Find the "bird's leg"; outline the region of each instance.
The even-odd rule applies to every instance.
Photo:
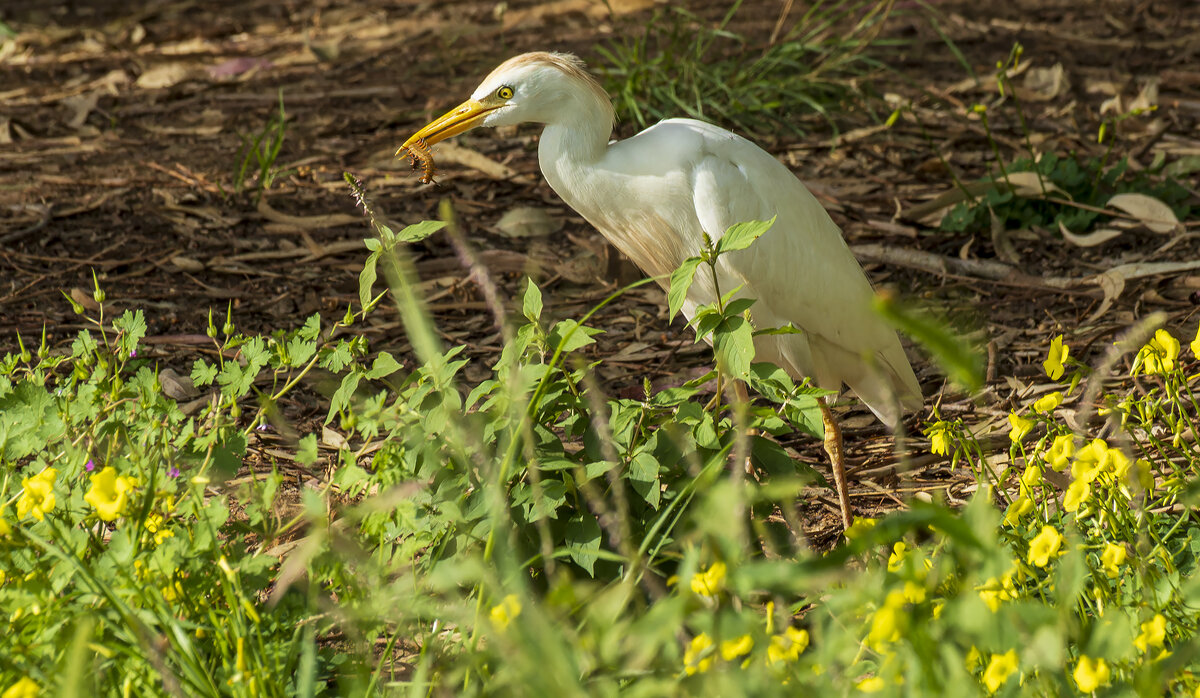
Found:
[[[852,523],[852,515],[846,478],[842,435],[839,427],[827,404],[823,400],[819,400],[824,426],[824,447],[830,459],[841,511],[844,527],[849,528]]]

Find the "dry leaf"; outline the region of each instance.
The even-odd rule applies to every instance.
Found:
[[[509,179],[516,175],[516,171],[483,155],[477,151],[450,143],[441,143],[435,153],[435,159],[444,162],[448,162],[461,165],[475,169],[494,179],[503,180]]]
[[[554,217],[549,214],[547,209],[529,206],[523,206],[510,209],[501,218],[496,225],[500,232],[510,237],[538,237],[555,233],[563,227],[565,221],[560,217]]]
[[[1060,220],[1058,224],[1061,232],[1064,239],[1073,244],[1080,247],[1093,247],[1104,243],[1121,235],[1125,231],[1109,228],[1100,229],[1087,234],[1073,234]]]
[[[195,388],[191,378],[180,374],[170,368],[164,368],[159,371],[158,378],[164,395],[178,401],[189,399],[199,395],[200,391]]]
[[[1031,68],[1025,76],[1024,87],[1027,92],[1026,98],[1038,101],[1048,101],[1069,90],[1069,82],[1062,64],[1057,63],[1049,68]]]
[[[196,272],[203,271],[205,267],[204,264],[192,258],[180,255],[177,255],[170,258],[172,265],[181,270],[187,272]]]
[[[1059,188],[1036,172],[1014,172],[1008,174],[1006,181],[1013,187],[1015,195],[1027,198],[1039,198],[1045,194],[1062,191]]]
[[[171,87],[189,78],[192,72],[190,67],[183,63],[170,63],[151,68],[141,74],[136,81],[136,86],[145,89],[157,89]]]
[[[1159,199],[1144,194],[1132,193],[1114,195],[1105,206],[1118,209],[1134,217],[1153,232],[1163,234],[1171,232],[1179,228],[1180,224],[1178,219],[1170,207]]]

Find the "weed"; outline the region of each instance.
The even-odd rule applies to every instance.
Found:
[[[278,109],[257,134],[239,134],[242,144],[236,155],[240,163],[234,177],[234,191],[239,194],[246,188],[248,176],[254,175],[255,197],[256,204],[277,178],[289,174],[290,170],[279,170],[275,164],[285,139],[287,117],[284,104],[282,87],[278,93]]]
[[[616,98],[617,113],[644,128],[657,120],[684,115],[717,123],[763,140],[781,132],[803,135],[799,117],[810,112],[820,114],[836,129],[831,110],[856,94],[855,80],[882,66],[867,54],[891,8],[891,0],[871,2],[815,3],[783,40],[760,49],[726,27],[742,3],[735,3],[715,28],[678,6],[658,11],[644,32],[598,49],[608,64],[597,69]],[[837,28],[850,21],[850,28],[840,33]]]
[[[808,430],[820,393],[753,359],[746,300],[725,296],[693,317],[699,336],[711,336],[718,371],[685,385],[631,399],[606,398],[592,376],[593,314],[553,322],[538,286],[529,282],[518,307],[519,321],[485,382],[463,387],[463,347],[443,347],[416,292],[405,246],[446,226],[429,220],[395,231],[377,215],[359,184],[351,182],[375,229],[360,282],[360,309],[265,336],[241,336],[230,313],[209,322],[213,358],[194,361],[189,379],[204,398],[185,408],[163,394],[167,373],[137,351],[147,323],[137,310],[106,321],[104,292],[96,285],[97,318],[73,303],[86,325],[67,351],[25,347],[0,359],[0,610],[8,621],[0,684],[10,695],[47,694],[247,696],[423,693],[553,695],[605,694],[768,695],[864,692],[1054,694],[1101,689],[1155,695],[1196,690],[1200,549],[1194,515],[1200,459],[1191,443],[1199,336],[1186,349],[1153,318],[1120,342],[1094,374],[1107,377],[1125,356],[1142,387],[1101,393],[1064,341],[1056,338],[1044,366],[1055,390],[1010,415],[1005,449],[984,446],[961,420],[938,420],[927,427],[934,450],[975,471],[979,490],[961,511],[935,500],[850,527],[845,544],[820,555],[798,538],[794,502],[819,480],[769,436]],[[290,436],[279,406],[318,368],[339,376],[325,420],[281,451],[261,430]],[[397,304],[415,352],[411,364],[371,347],[355,326],[387,297]],[[745,223],[710,242],[673,275],[669,296],[674,311],[691,280],[770,226]],[[745,377],[761,397],[752,405],[705,406],[701,389],[719,375]],[[1104,424],[1077,435],[1091,404],[1101,404]],[[251,452],[263,463],[248,477],[235,477]],[[282,492],[294,480],[304,488],[286,502]],[[973,372],[957,349],[940,352]],[[745,455],[766,478],[746,477]],[[894,307],[888,315],[921,326]]]

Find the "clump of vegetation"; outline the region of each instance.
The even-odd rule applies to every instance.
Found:
[[[997,183],[979,195],[958,203],[943,218],[940,224],[942,230],[953,232],[986,233],[998,222],[1005,229],[1027,229],[1035,227],[1056,231],[1062,226],[1073,232],[1084,232],[1095,224],[1112,220],[1112,216],[1104,212],[1104,207],[1115,194],[1137,193],[1151,196],[1167,204],[1181,221],[1191,213],[1191,193],[1175,180],[1150,169],[1130,173],[1126,157],[1108,166],[1106,158],[1060,157],[1051,152],[1036,158],[1021,158],[994,173],[988,181]],[[1005,183],[1014,173],[1035,173],[1044,188],[1045,196],[1036,191],[1023,193]]]
[[[630,119],[643,128],[661,119],[684,116],[710,121],[758,139],[776,138],[779,133],[804,134],[799,116],[814,113],[824,116],[836,130],[830,110],[858,94],[857,80],[883,66],[868,53],[891,8],[891,0],[868,2],[814,3],[792,30],[777,42],[761,47],[751,46],[746,38],[726,28],[742,3],[736,2],[715,27],[678,6],[658,11],[643,31],[599,49],[608,64],[598,67],[622,119]]]
[[[255,191],[255,204],[259,201],[276,179],[287,175],[290,171],[277,168],[276,163],[286,137],[287,121],[282,87],[278,93],[278,109],[268,119],[258,133],[246,134],[239,133],[242,144],[237,153],[238,167],[234,175],[233,191],[240,194],[252,184]]]
[[[550,321],[539,289],[530,282],[491,378],[476,386],[461,385],[462,347],[443,347],[416,294],[404,245],[447,227],[430,221],[393,232],[355,187],[376,228],[360,283],[360,309],[267,336],[241,336],[231,317],[209,323],[213,359],[194,362],[189,380],[204,398],[183,406],[163,393],[187,388],[137,351],[147,327],[141,311],[106,319],[104,292],[94,289],[100,312],[78,336],[67,352],[24,348],[0,362],[0,612],[9,621],[0,688],[13,694],[246,696],[421,693],[554,695],[583,694],[794,695],[801,692],[1015,695],[1127,690],[1141,694],[1190,693],[1200,687],[1196,611],[1200,603],[1200,530],[1193,517],[1200,457],[1193,446],[1195,365],[1166,329],[1123,344],[1140,384],[1103,394],[1090,386],[1113,365],[1092,372],[1074,361],[1062,337],[1052,340],[1044,368],[1055,389],[1010,415],[1008,447],[993,453],[959,421],[938,419],[926,427],[932,450],[975,472],[979,491],[961,511],[937,500],[853,525],[844,544],[822,555],[796,534],[795,500],[823,485],[770,436],[814,429],[818,391],[794,383],[775,367],[754,362],[746,301],[727,298],[695,315],[699,334],[712,336],[718,370],[694,382],[632,400],[607,398],[591,378],[589,317]],[[340,376],[322,433],[295,434],[278,407],[317,368]],[[411,366],[371,347],[353,327],[386,297],[397,303],[417,357]],[[770,222],[741,225],[691,258],[672,278],[672,306],[695,275],[707,273],[720,255],[751,244]],[[746,379],[761,397],[754,405],[705,403],[700,388],[720,377]],[[294,440],[290,451],[263,444],[264,429]],[[241,465],[251,450],[272,465],[246,474]],[[1101,423],[1083,415],[1092,403],[1103,405]],[[747,456],[763,477],[745,474]],[[380,273],[390,289],[373,293]]]

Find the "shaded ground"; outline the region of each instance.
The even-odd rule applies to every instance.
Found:
[[[424,186],[392,152],[407,134],[458,101],[500,60],[527,49],[570,50],[599,65],[598,46],[642,30],[656,9],[649,0],[438,3],[370,0],[183,2],[80,2],[60,9],[29,1],[0,12],[17,37],[0,44],[0,351],[14,351],[18,330],[29,344],[46,326],[51,345],[63,348],[81,327],[59,289],[89,303],[93,269],[106,289],[111,309],[143,308],[149,321],[148,356],[182,368],[212,349],[204,335],[209,307],[221,312],[231,301],[239,330],[252,333],[299,325],[312,312],[333,319],[355,302],[367,228],[341,180],[344,169],[357,174],[390,217],[408,223],[435,217],[438,200],[449,198],[495,280],[512,299],[528,272],[543,286],[552,315],[576,318],[637,272],[557,198],[536,172],[536,128],[469,135],[439,152],[438,187]],[[994,66],[1019,40],[1031,69],[1061,65],[1068,82],[1045,87],[1031,81],[1021,104],[1037,149],[1102,154],[1096,139],[1103,106],[1119,95],[1123,110],[1140,95],[1159,108],[1108,131],[1133,168],[1200,155],[1200,6],[1190,0],[1094,3],[1025,0],[1014,3],[935,3],[937,27],[915,3],[901,3],[888,24],[877,57],[896,71],[865,80],[895,103],[912,103],[908,115],[888,131],[860,109],[839,114],[837,148],[829,125],[814,118],[811,136],[766,144],[824,200],[876,282],[945,310],[988,347],[988,390],[978,404],[946,393],[939,373],[924,359],[916,366],[931,407],[940,401],[942,414],[1003,423],[1007,408],[1038,393],[1045,341],[1065,331],[1076,355],[1090,358],[1135,318],[1162,309],[1189,339],[1200,272],[1186,269],[1128,279],[1118,297],[1096,275],[1121,264],[1200,260],[1194,225],[1163,236],[1138,227],[1099,247],[1076,248],[1050,230],[1003,231],[990,237],[937,232],[911,209],[987,171],[996,157],[972,103],[995,101]],[[639,391],[643,376],[667,385],[702,369],[706,356],[678,321],[668,326],[663,292],[643,286],[598,316],[593,323],[609,331],[595,347],[607,391]],[[478,381],[499,349],[499,335],[480,295],[445,239],[435,236],[417,248],[418,269],[443,336],[478,358],[466,377]],[[967,481],[930,456],[898,483],[892,439],[859,409],[847,421],[851,460],[860,471],[854,504],[864,516],[896,505],[914,490],[963,492]],[[252,173],[243,192],[235,187],[243,138],[259,133],[277,109],[282,89],[288,128],[278,163],[284,171],[256,206]],[[761,49],[780,18],[781,2],[746,2],[731,26]],[[994,137],[1006,161],[1026,151],[1012,104],[991,111]],[[550,234],[516,238],[500,218],[517,207],[532,207],[555,223]],[[376,349],[407,350],[396,313],[383,308],[365,328]],[[817,499],[804,505],[814,534],[834,530],[833,503]],[[325,410],[312,394],[288,405],[291,419],[308,424]],[[700,1],[689,8],[715,21],[726,5]],[[977,84],[937,31],[951,38],[982,82]],[[817,445],[798,441],[802,458],[824,464]],[[798,2],[784,26],[803,14]]]

